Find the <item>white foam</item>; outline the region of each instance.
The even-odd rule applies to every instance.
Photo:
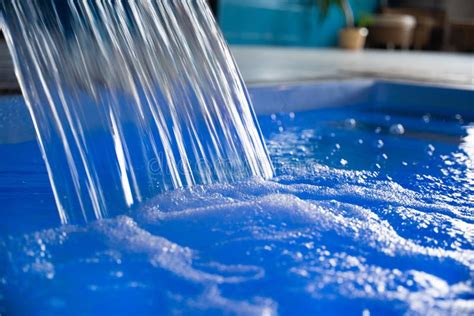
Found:
[[[467,209],[455,207],[409,190],[391,181],[378,180],[376,173],[316,167],[311,173],[299,175],[297,170],[271,181],[253,180],[233,185],[225,184],[179,190],[163,194],[129,215],[101,221],[84,227],[71,226],[28,235],[9,244],[12,266],[19,262],[33,273],[55,283],[69,263],[56,253],[67,252],[76,260],[73,247],[92,238],[98,245],[96,250],[78,255],[80,264],[87,265],[110,263],[110,271],[123,271],[123,262],[138,261],[141,268],[161,278],[178,279],[184,287],[197,288],[185,299],[175,290],[171,296],[185,309],[214,310],[234,314],[277,314],[281,302],[276,297],[290,293],[314,304],[337,297],[343,299],[398,304],[409,313],[441,314],[454,312],[461,315],[474,312],[474,308],[467,298],[474,290],[471,279],[474,263],[472,246],[474,228]],[[147,278],[130,279],[125,271],[119,279],[113,274],[114,282],[121,282],[129,288],[146,289],[151,286]],[[269,279],[280,284],[277,288],[260,292],[259,288],[266,285]],[[90,287],[99,291],[102,285],[93,283]],[[19,274],[10,274],[6,279],[19,278]],[[247,292],[236,296],[242,286]]]

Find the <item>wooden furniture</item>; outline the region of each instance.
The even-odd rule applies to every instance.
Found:
[[[447,15],[445,11],[439,10],[434,10],[418,8],[398,8],[384,7],[381,13],[388,14],[405,14],[415,17],[417,24],[414,32],[413,45],[415,49],[429,49],[438,50],[442,48],[443,44],[443,38],[446,32],[444,31],[447,19]]]
[[[369,28],[369,33],[368,40],[371,47],[379,47],[381,46],[389,49],[393,49],[398,47],[402,49],[408,49],[412,46],[413,40],[414,30],[416,26],[416,22],[415,18],[409,15],[393,14],[382,14],[374,17],[374,23]]]
[[[450,22],[450,43],[456,50],[466,52],[474,52],[474,20],[456,20]]]

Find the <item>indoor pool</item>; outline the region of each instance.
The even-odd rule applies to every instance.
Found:
[[[474,128],[473,91],[364,81],[252,88],[251,92],[276,175],[271,181],[255,180],[231,184],[219,184],[163,193],[134,212],[80,226],[60,226],[46,170],[28,124],[17,122],[21,142],[8,141],[0,146],[0,314],[79,314],[83,315],[128,314],[179,314],[306,315],[327,314],[342,315],[443,314],[472,315],[474,310]],[[22,106],[20,97],[3,97],[0,106]]]

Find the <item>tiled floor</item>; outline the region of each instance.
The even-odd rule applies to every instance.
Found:
[[[267,84],[271,83],[352,78],[356,77],[373,78],[371,77],[461,86],[474,89],[474,54],[468,54],[386,51],[367,50],[360,52],[352,52],[334,49],[310,49],[263,47],[245,47],[233,46],[232,50],[245,80],[249,84]],[[20,92],[14,75],[13,67],[4,41],[0,46],[0,89],[3,93]]]

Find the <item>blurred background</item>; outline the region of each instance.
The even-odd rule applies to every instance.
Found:
[[[354,27],[365,27],[369,30],[367,40],[364,47],[390,49],[474,52],[474,0],[348,0],[354,16]],[[340,44],[338,40],[340,30],[347,26],[344,12],[338,4],[345,1],[289,0],[210,0],[210,4],[216,15],[225,37],[230,44],[247,45],[262,45],[308,47],[335,47]],[[327,11],[321,14],[321,4],[332,3]]]
[[[473,67],[474,37],[474,0],[207,0],[233,52],[245,80],[248,84],[363,77],[407,80],[462,85],[470,88],[474,87]],[[0,94],[20,93],[7,46],[0,29]],[[364,52],[353,55],[354,51]]]

